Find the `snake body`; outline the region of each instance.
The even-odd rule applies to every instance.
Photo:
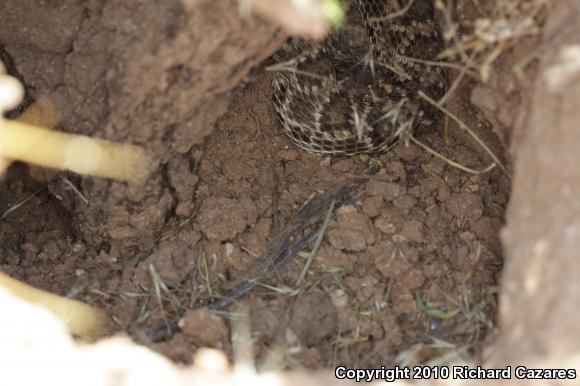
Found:
[[[273,104],[285,133],[299,147],[311,153],[337,155],[384,152],[405,137],[406,133],[413,133],[431,125],[438,117],[438,110],[418,95],[419,90],[436,100],[445,94],[449,80],[444,67],[433,65],[436,56],[443,48],[443,41],[437,24],[432,0],[352,0],[344,25],[333,32],[322,42],[291,39],[275,56],[279,68],[273,80],[274,96]]]

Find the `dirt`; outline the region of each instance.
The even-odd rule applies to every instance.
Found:
[[[394,363],[417,363],[443,355],[442,341],[452,350],[464,349],[477,359],[497,321],[497,286],[504,259],[499,235],[510,193],[510,179],[499,167],[479,175],[459,170],[411,142],[376,157],[333,158],[314,156],[295,149],[279,128],[271,104],[271,73],[266,70],[267,59],[285,38],[264,20],[240,18],[230,1],[184,1],[142,2],[134,10],[121,1],[73,1],[44,4],[9,0],[0,5],[0,41],[33,97],[48,96],[63,109],[62,130],[141,144],[157,157],[159,167],[145,186],[133,186],[101,179],[49,173],[26,165],[14,165],[1,185],[0,269],[38,287],[94,303],[111,314],[120,329],[177,361],[189,363],[197,347],[212,346],[233,354],[232,322],[210,313],[203,306],[249,272],[283,226],[311,197],[358,176],[364,179],[357,202],[341,207],[326,231],[325,238],[302,285],[295,285],[306,261],[302,255],[231,308],[248,311],[255,357],[262,359],[281,352],[285,365],[318,368],[341,363],[360,367]],[[516,123],[520,82],[503,74],[535,47],[532,38],[502,55],[485,87],[465,80],[447,105],[509,166],[511,129]],[[453,120],[417,136],[426,146],[469,168],[483,170],[493,161]],[[160,343],[147,340],[148,332],[178,320],[181,330]],[[48,183],[57,183],[71,193],[69,201],[55,195]],[[64,177],[77,187],[88,203],[67,188]],[[276,215],[272,208],[274,186],[280,190]],[[20,24],[32,26],[26,34],[16,33]],[[474,18],[474,9],[466,6],[462,16]],[[17,202],[23,205],[6,214]]]
[[[496,363],[510,361],[519,356],[530,366],[549,358],[554,363],[564,363],[578,354],[577,302],[580,296],[577,286],[579,270],[578,255],[580,207],[576,198],[580,191],[580,178],[577,153],[579,142],[578,132],[580,89],[578,79],[578,53],[580,29],[576,20],[580,12],[570,13],[578,5],[572,1],[558,2],[550,14],[540,46],[543,54],[538,75],[530,86],[526,101],[532,114],[519,113],[516,128],[519,150],[514,163],[518,171],[514,180],[513,198],[508,211],[508,223],[501,236],[508,256],[502,286],[501,322],[504,329],[495,349],[493,358]]]

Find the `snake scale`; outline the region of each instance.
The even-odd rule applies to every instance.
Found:
[[[385,152],[403,139],[407,133],[414,133],[431,125],[439,116],[437,109],[417,94],[421,91],[436,100],[445,94],[448,84],[448,76],[444,67],[432,64],[444,46],[443,41],[435,16],[433,0],[351,0],[345,23],[320,42],[292,39],[274,55],[279,67],[272,82],[274,93],[273,104],[285,133],[299,147],[314,154],[343,155]]]

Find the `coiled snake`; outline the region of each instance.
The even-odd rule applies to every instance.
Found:
[[[347,155],[384,152],[405,137],[405,133],[413,133],[432,124],[438,117],[438,110],[418,95],[420,89],[436,101],[445,94],[448,82],[447,72],[444,67],[433,65],[433,61],[443,48],[443,41],[437,24],[432,0],[352,0],[345,24],[333,32],[322,42],[291,40],[274,55],[280,69],[273,79],[274,106],[284,131],[296,145],[305,150],[316,154]]]

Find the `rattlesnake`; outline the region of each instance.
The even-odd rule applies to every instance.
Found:
[[[275,54],[278,69],[272,83],[274,90],[274,106],[284,131],[297,146],[309,152],[319,154],[342,155],[384,152],[409,134],[430,125],[438,118],[438,110],[418,95],[420,90],[436,100],[442,97],[447,89],[448,79],[445,68],[431,63],[443,47],[443,41],[437,24],[432,0],[352,0],[344,26],[332,32],[322,43],[293,39]]]

